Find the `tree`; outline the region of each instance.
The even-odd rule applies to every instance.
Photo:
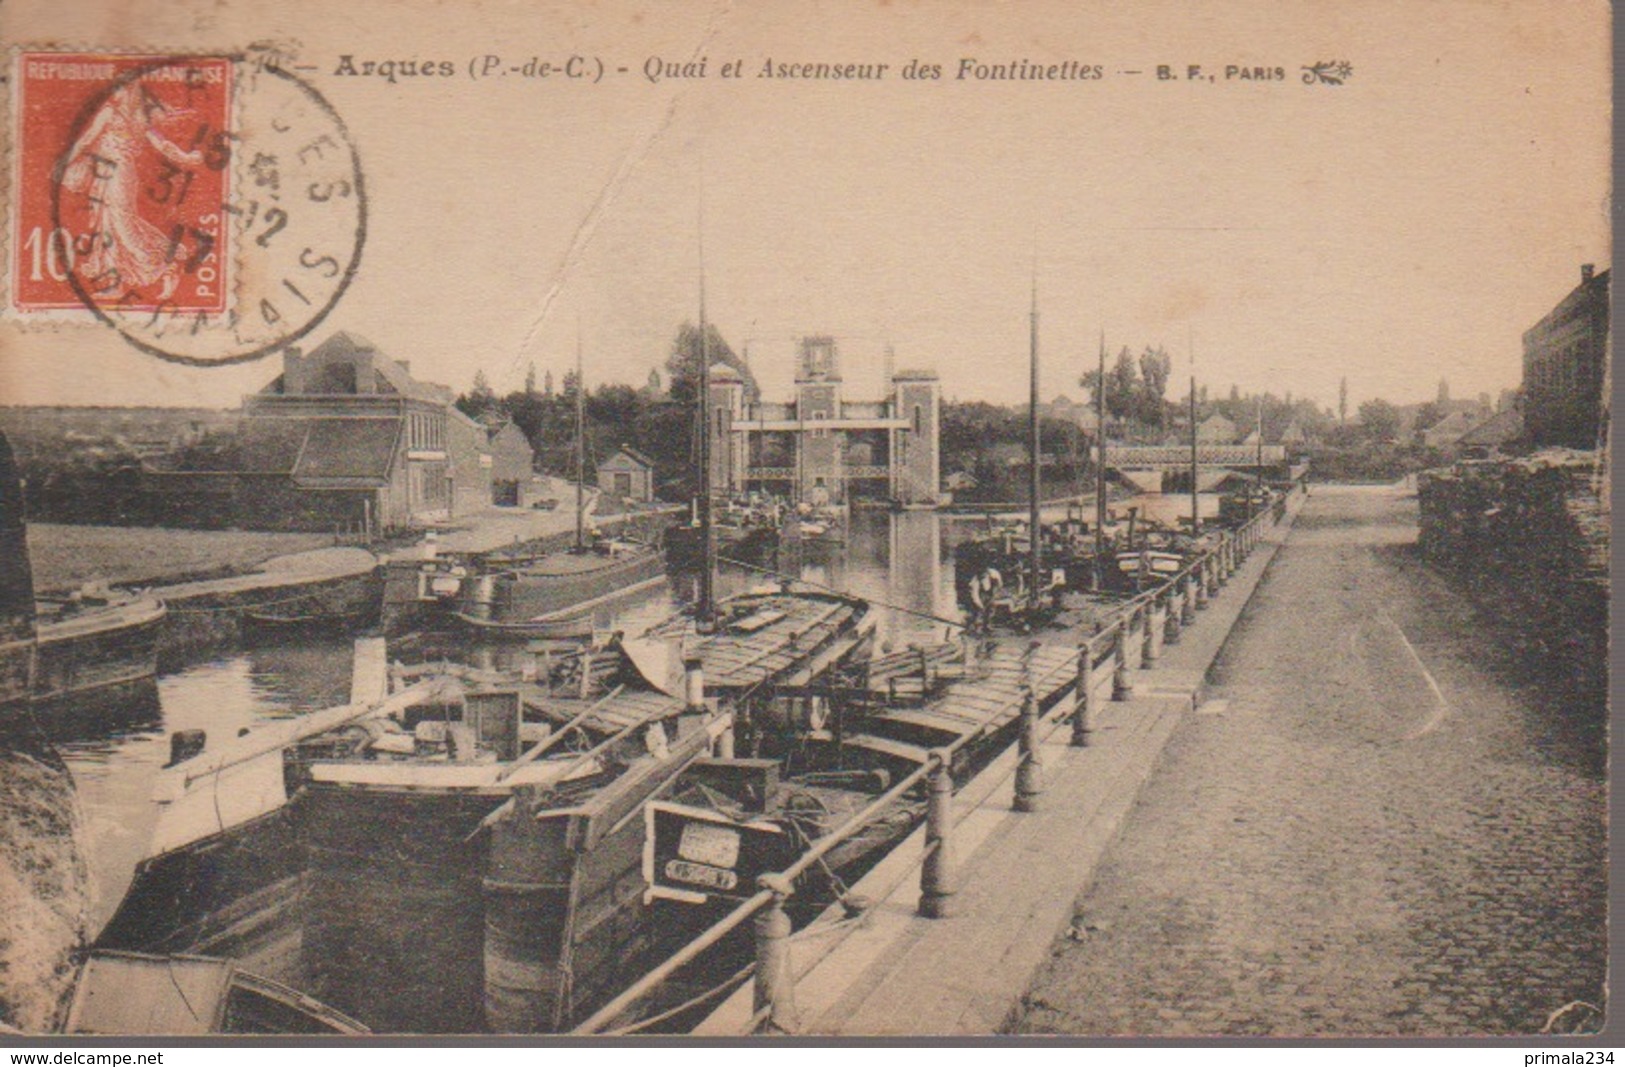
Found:
[[[470,392],[457,398],[455,404],[463,413],[471,418],[477,418],[489,411],[499,407],[497,399],[482,369],[476,372]]]
[[[1098,411],[1100,398],[1100,372],[1096,369],[1091,368],[1083,373],[1078,380],[1078,385],[1089,392],[1088,405],[1091,410]]]
[[[1346,425],[1348,409],[1348,384],[1346,376],[1340,379],[1338,402],[1338,420],[1340,426]]]
[[[527,371],[524,382],[524,392],[529,395],[534,395],[536,392],[536,371],[534,362],[530,362],[527,367]]]
[[[1142,422],[1160,429],[1165,425],[1165,405],[1164,398],[1172,367],[1171,358],[1163,348],[1148,346],[1138,359],[1140,374],[1138,416]]]
[[[1380,398],[1366,401],[1360,404],[1358,412],[1365,436],[1374,441],[1389,441],[1397,436],[1400,423],[1400,412],[1394,404]]]
[[[681,404],[691,404],[695,401],[701,348],[700,330],[696,325],[686,322],[680,326],[665,364],[671,399]],[[722,362],[737,371],[745,381],[746,400],[755,401],[759,394],[755,380],[748,365],[731,349],[714,324],[707,323],[705,351],[712,366]]]
[[[1414,423],[1414,427],[1417,434],[1432,427],[1446,416],[1447,410],[1439,401],[1430,401],[1419,405]]]
[[[538,459],[546,469],[563,469],[558,466],[558,457],[549,453],[558,435],[551,407],[554,399],[531,393],[516,392],[503,399],[501,404],[509,418],[525,435],[537,455]]]
[[[620,432],[624,434],[634,425],[641,407],[640,398],[632,387],[622,384],[606,384],[589,393],[585,401],[586,414],[589,423],[602,425],[608,433]],[[612,442],[612,447],[620,442]]]
[[[1105,399],[1108,416],[1121,420],[1134,417],[1139,387],[1139,382],[1136,363],[1128,348],[1124,347],[1119,353],[1114,364],[1107,374],[1105,389]]]
[[[694,413],[690,407],[667,402],[647,404],[633,425],[632,438],[637,447],[655,460],[655,474],[657,489],[665,500],[683,500],[692,497],[696,491],[696,466],[692,453],[695,434]]]

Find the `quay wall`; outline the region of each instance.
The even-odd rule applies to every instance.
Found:
[[[1421,473],[1417,480],[1420,519],[1419,550],[1425,561],[1465,585],[1475,597],[1503,615],[1519,620],[1530,633],[1531,643],[1584,707],[1602,708],[1606,692],[1607,662],[1609,519],[1599,492],[1597,453],[1556,448],[1518,459],[1468,461]]]
[[[169,610],[160,633],[158,649],[160,671],[173,670],[239,642],[246,627],[304,625],[292,622],[267,622],[265,617],[329,620],[350,630],[377,624],[384,600],[385,572],[383,565],[350,566],[337,573],[330,569],[276,571],[219,580],[153,588],[151,592],[164,600]],[[679,519],[681,512],[676,511],[595,517],[593,523],[606,534],[627,527],[642,531],[659,529]],[[549,535],[524,544],[541,549],[563,548],[574,541],[572,531]],[[339,550],[358,555],[358,549]]]
[[[282,582],[267,574],[267,584],[179,592],[176,596],[159,587],[151,591],[164,600],[168,609],[158,640],[159,671],[175,670],[213,652],[232,647],[240,640],[246,627],[266,625],[299,625],[258,622],[253,616],[306,616],[342,619],[349,630],[375,622],[382,597],[382,571],[375,566],[362,572]]]

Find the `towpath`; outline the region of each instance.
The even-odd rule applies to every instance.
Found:
[[[1070,937],[1058,941],[1027,997],[1017,1032],[1104,1035],[1462,1035],[1538,1031],[1551,1013],[1577,1000],[1601,1006],[1606,968],[1606,792],[1597,711],[1570,706],[1505,621],[1472,605],[1420,563],[1415,553],[1416,500],[1395,488],[1317,488],[1217,663],[1207,701],[1176,734],[1077,908]]]

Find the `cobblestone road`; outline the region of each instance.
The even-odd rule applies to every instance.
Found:
[[[1415,501],[1389,488],[1317,488],[1221,656],[1209,702],[1178,730],[1091,886],[1079,900],[1073,939],[1060,941],[1034,984],[1016,1030],[1028,1033],[1179,1035],[1458,1035],[1538,1031],[1552,1011],[1578,999],[1601,1005],[1606,964],[1606,787],[1596,711],[1564,706],[1543,684],[1513,630],[1451,590],[1415,556]]]

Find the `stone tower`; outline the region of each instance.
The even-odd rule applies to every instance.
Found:
[[[806,429],[798,435],[800,456],[797,489],[798,499],[815,504],[845,502],[844,443],[842,436],[817,424],[841,419],[842,402],[838,350],[831,336],[809,336],[801,341],[796,380],[796,416]]]
[[[746,443],[743,435],[734,433],[734,426],[743,419],[745,386],[742,376],[732,366],[718,362],[711,367],[709,373],[709,393],[707,405],[707,430],[710,435],[710,485],[713,495],[734,493],[743,489],[746,465],[744,451]]]
[[[920,370],[905,370],[896,373],[891,383],[893,394],[893,417],[905,421],[906,427],[895,431],[892,454],[892,481],[895,500],[906,506],[932,504],[938,499],[941,478],[938,443],[940,421],[940,383],[935,372]]]

